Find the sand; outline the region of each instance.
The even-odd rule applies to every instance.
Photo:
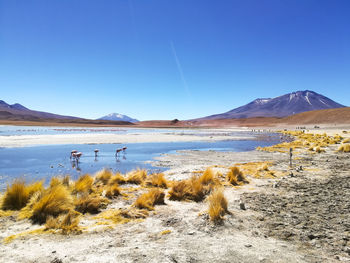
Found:
[[[337,145],[326,147],[326,153],[312,154],[302,150],[293,161],[293,170],[289,169],[288,153],[274,153],[255,151],[237,153],[208,151],[180,151],[176,154],[167,154],[157,158],[154,162],[160,166],[171,167],[166,173],[166,178],[178,180],[192,176],[192,172],[202,170],[212,165],[216,171],[226,172],[228,167],[236,163],[270,160],[275,162],[270,169],[285,174],[280,176],[259,179],[248,175],[250,183],[241,187],[225,187],[225,195],[228,200],[228,208],[231,214],[226,215],[223,225],[215,225],[208,220],[207,202],[178,202],[165,199],[166,205],[159,206],[143,221],[112,226],[91,226],[94,221],[92,216],[85,218],[82,224],[89,227],[81,234],[68,236],[57,234],[24,235],[7,244],[0,244],[0,262],[7,262],[230,262],[350,262],[350,225],[348,200],[349,194],[350,154],[336,152]],[[13,217],[0,217],[0,239],[26,231],[38,228],[26,220],[18,221]],[[115,208],[129,206],[134,201],[118,198],[110,206]],[[246,211],[240,208],[241,202],[245,203]],[[161,233],[166,230],[170,230],[165,234]]]

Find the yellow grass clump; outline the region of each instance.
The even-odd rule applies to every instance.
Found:
[[[62,179],[58,177],[52,177],[50,181],[50,187],[52,188],[58,185],[62,185]]]
[[[57,217],[56,218],[51,216],[47,218],[45,226],[45,230],[53,229],[54,230],[58,230],[62,231],[63,234],[76,233],[81,233],[81,230],[78,225],[79,225],[80,219],[80,213],[70,210],[68,213],[61,215]]]
[[[240,171],[238,167],[230,167],[230,169],[227,175],[227,179],[230,184],[235,185],[240,185],[245,184],[250,182],[245,178],[244,174]]]
[[[222,222],[224,214],[229,212],[227,207],[228,205],[227,199],[224,196],[222,188],[218,189],[217,189],[210,194],[208,198],[209,208],[208,212],[209,214],[210,220],[214,222],[214,223],[218,223]]]
[[[195,176],[191,178],[192,179],[175,182],[173,183],[172,187],[169,192],[169,199],[178,201],[185,200],[192,200],[198,202],[202,201],[205,197],[210,191],[210,187],[209,186],[205,186],[201,183],[201,179]]]
[[[71,196],[67,188],[60,184],[53,187],[51,187],[43,193],[40,199],[33,205],[32,214],[31,218],[34,222],[42,224],[46,222],[46,219],[50,216],[56,217],[73,209],[73,201]]]
[[[348,143],[350,142],[350,138],[346,138],[348,139],[344,139],[342,143],[345,143],[343,144]]]
[[[168,183],[164,177],[164,175],[163,173],[160,173],[156,174],[152,174],[146,179],[145,184],[146,186],[151,187],[149,186],[153,187],[166,188],[168,187]]]
[[[113,175],[112,171],[111,171],[107,169],[104,169],[96,173],[96,181],[98,182],[102,182],[104,185],[107,184],[110,179]]]
[[[164,194],[163,190],[161,190],[157,188],[153,189],[152,189],[146,193],[143,194],[135,201],[134,206],[140,209],[144,209],[153,210],[155,205],[160,204],[165,204],[164,201],[165,194]]]
[[[143,169],[138,169],[135,171],[130,172],[127,178],[127,183],[134,184],[142,184],[147,177],[147,171]]]
[[[94,180],[90,175],[86,174],[81,176],[80,176],[76,182],[75,181],[74,188],[74,192],[79,193],[90,193],[92,189],[92,187]]]
[[[4,210],[18,210],[24,207],[28,201],[29,199],[29,192],[23,180],[15,180],[11,186],[11,187],[8,186],[6,191],[3,197],[1,208]]]
[[[95,214],[99,213],[101,208],[106,208],[106,207],[109,202],[108,200],[102,197],[98,196],[94,196],[88,195],[87,194],[77,198],[74,202],[75,210],[79,212],[84,214],[86,213]]]
[[[319,146],[318,145],[315,149],[315,152],[320,153],[322,153],[326,151]]]
[[[106,197],[111,199],[111,198],[121,195],[121,190],[118,185],[118,184],[114,183],[116,184],[108,185],[107,187],[105,195]]]
[[[204,172],[199,178],[199,182],[203,185],[211,185],[211,187],[214,187],[216,185],[220,185],[220,182],[217,176],[211,168],[207,168]]]
[[[117,184],[117,185],[126,183],[126,179],[119,173],[117,173],[111,177],[108,182],[108,186],[109,185]]]
[[[350,152],[350,144],[341,144],[343,145],[340,145],[339,149],[338,147],[338,152]]]

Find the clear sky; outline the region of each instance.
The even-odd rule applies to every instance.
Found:
[[[12,104],[18,102],[31,109],[89,118],[97,118],[112,112],[122,113],[141,120],[160,119],[189,119],[224,112],[245,104],[258,97],[274,97],[294,91],[307,89],[315,91],[345,105],[350,105],[350,1],[342,0],[146,0],[0,0],[0,99]]]

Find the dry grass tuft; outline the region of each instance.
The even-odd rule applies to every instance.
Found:
[[[64,176],[62,180],[62,184],[67,187],[71,186],[70,185],[70,177],[71,176],[67,175],[65,176]]]
[[[350,152],[350,144],[341,144],[343,145],[340,145],[339,149],[338,147],[338,152]]]
[[[212,221],[215,223],[221,223],[226,212],[227,214],[228,212],[227,206],[228,204],[227,200],[225,197],[222,189],[216,189],[208,198],[209,205],[209,209],[208,211],[211,222]]]
[[[134,206],[140,209],[144,209],[153,210],[155,205],[160,204],[165,204],[164,201],[165,194],[164,194],[163,190],[161,190],[157,188],[153,189],[152,189],[148,192],[143,194],[135,201]]]
[[[205,186],[201,183],[201,179],[195,176],[194,175],[191,179],[182,181],[174,182],[172,187],[169,192],[169,199],[171,200],[175,200],[179,201],[184,200],[192,200],[198,202],[202,201],[205,197],[210,191],[210,187],[209,186]]]
[[[127,183],[134,184],[142,184],[147,177],[147,171],[143,169],[139,169],[135,171],[130,172],[127,179]]]
[[[94,180],[90,175],[87,174],[80,176],[74,185],[74,189],[73,192],[80,193],[89,193],[92,191],[92,187]]]
[[[214,186],[216,185],[220,185],[220,181],[218,180],[217,176],[211,168],[207,168],[204,172],[199,178],[199,182],[203,185],[210,185]]]
[[[117,173],[111,177],[108,182],[109,185],[117,184],[117,185],[126,183],[126,179],[119,173]]]
[[[75,210],[79,212],[84,214],[86,213],[95,214],[99,213],[101,208],[106,208],[109,201],[103,197],[95,196],[88,195],[84,195],[75,200],[74,204],[75,206]]]
[[[33,205],[32,214],[31,218],[34,222],[42,224],[46,222],[46,219],[50,216],[56,217],[73,209],[73,201],[71,196],[69,192],[66,187],[60,184],[53,187],[51,187],[43,193],[42,197],[38,201],[38,202]]]
[[[319,146],[318,145],[315,149],[315,152],[320,153],[322,153],[326,151]]]
[[[249,183],[249,182],[244,175],[239,169],[238,167],[231,167],[227,175],[227,179],[230,184],[235,185],[240,185],[244,184]]]
[[[111,171],[107,169],[104,169],[96,173],[96,180],[97,182],[101,182],[105,185],[107,184],[110,179],[113,175],[112,171]]]
[[[3,202],[2,200],[1,208],[4,210],[18,210],[24,207],[28,201],[30,196],[27,188],[24,181],[22,180],[15,180],[11,186],[11,187],[8,186],[6,191],[3,197]]]
[[[118,184],[114,183],[116,184],[110,185],[108,185],[107,188],[105,196],[110,199],[117,196],[121,195],[121,190],[118,185]]]
[[[51,216],[47,218],[45,226],[45,230],[53,229],[57,230],[61,230],[63,234],[74,233],[81,233],[81,230],[78,225],[79,225],[80,219],[80,213],[71,210],[67,213],[55,218]]]
[[[40,200],[44,192],[45,191],[39,192],[41,191],[36,191],[31,197],[27,203],[26,206],[21,209],[18,215],[18,219],[22,219],[31,218],[33,214],[33,208],[36,203]]]
[[[58,177],[52,177],[50,181],[50,187],[52,188],[59,185],[62,185],[62,179]]]
[[[166,188],[168,187],[168,183],[164,177],[164,175],[163,173],[160,173],[156,174],[152,174],[146,179],[145,184],[146,186],[150,187],[150,186],[162,188]]]

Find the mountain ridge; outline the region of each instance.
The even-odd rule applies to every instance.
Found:
[[[346,107],[322,95],[310,90],[305,90],[303,91],[298,91],[286,94],[273,98],[258,98],[247,104],[224,113],[207,116],[199,119],[199,120],[222,119],[231,119],[235,118],[239,119],[243,118],[264,117],[284,117],[308,111],[317,110],[339,108]]]

